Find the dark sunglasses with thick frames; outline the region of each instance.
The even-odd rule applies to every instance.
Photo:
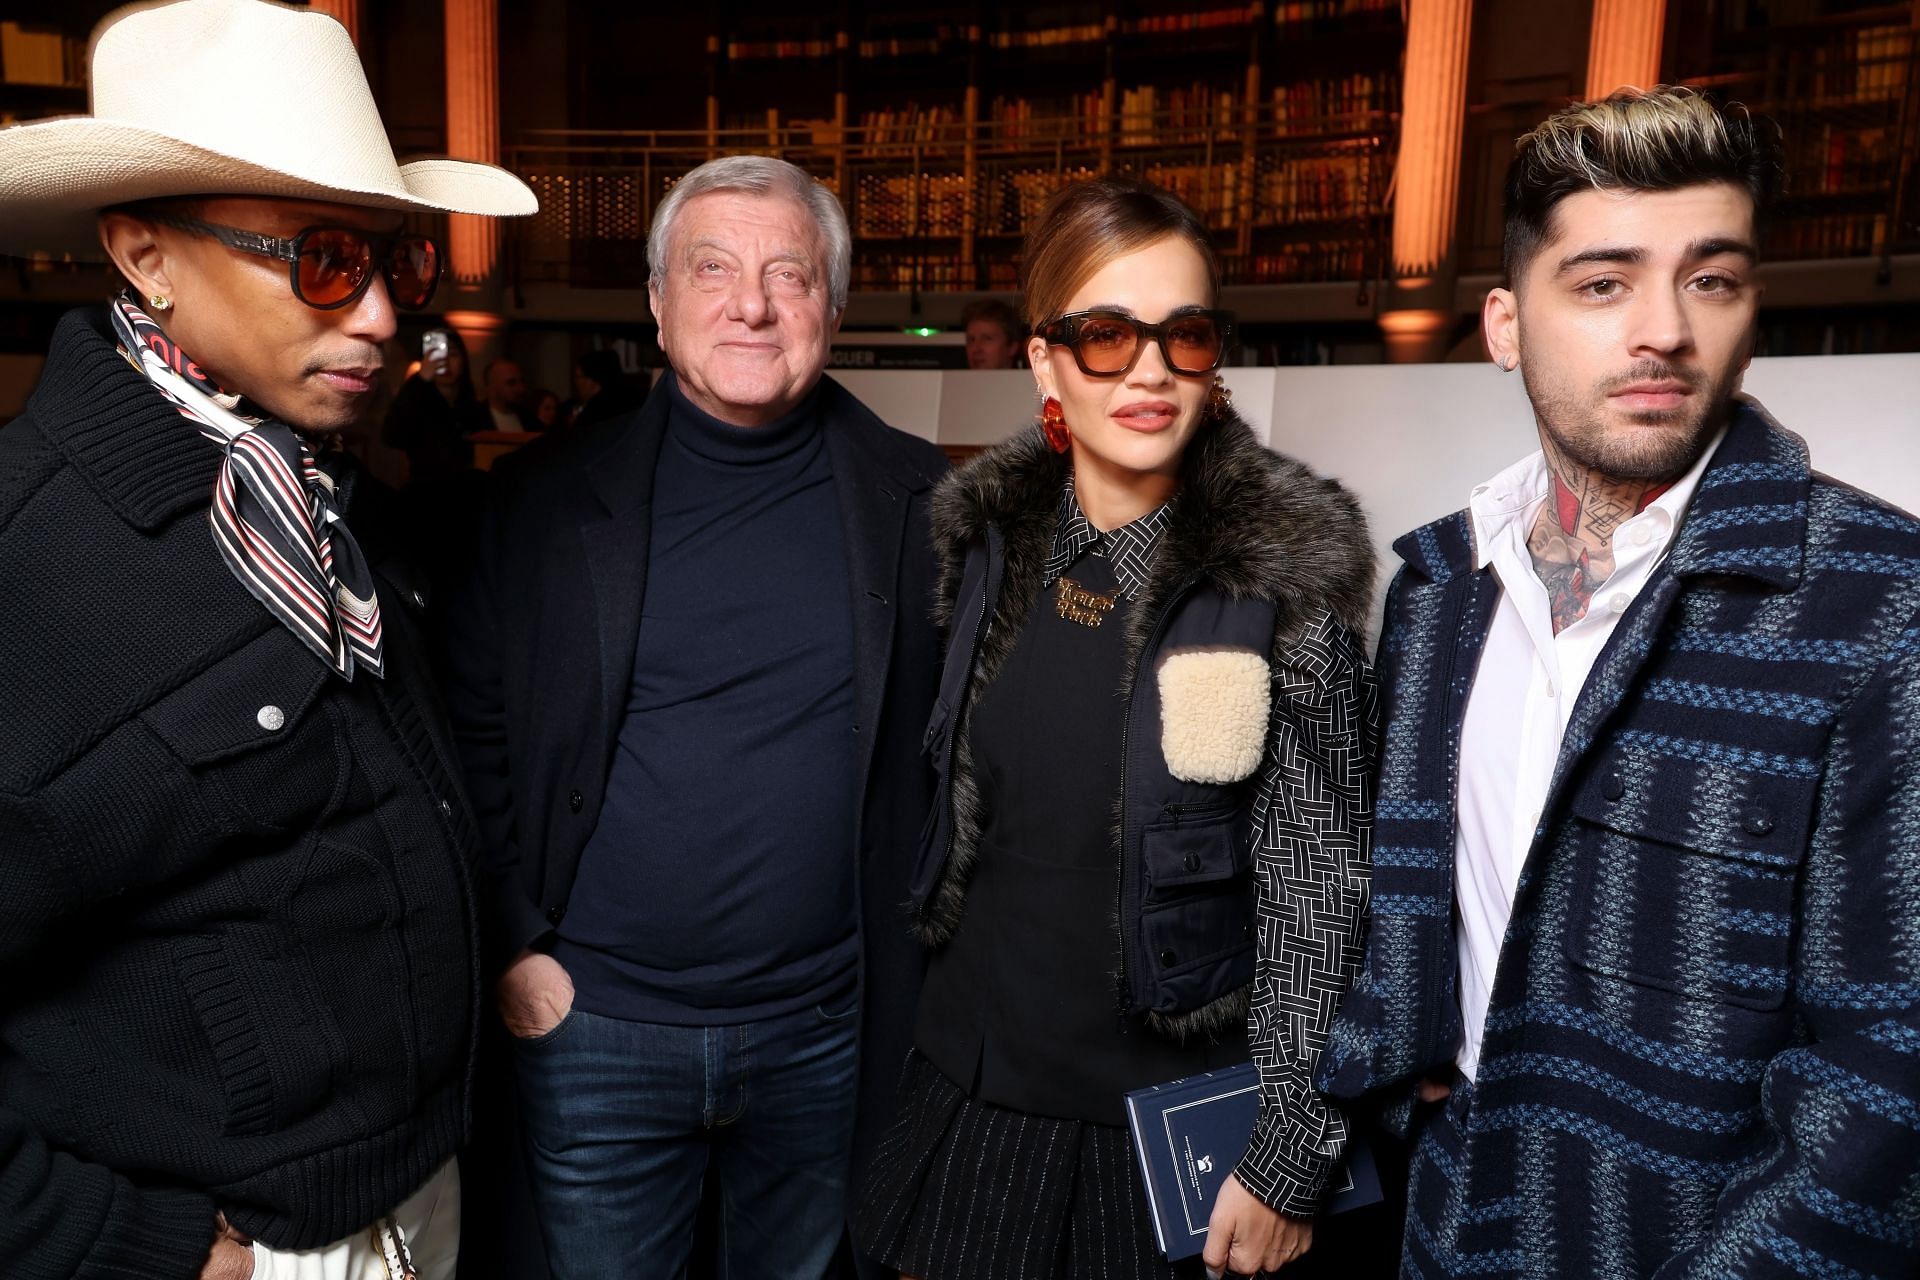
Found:
[[[362,296],[371,283],[377,264],[395,307],[415,311],[428,305],[437,287],[444,263],[438,245],[429,237],[419,234],[374,232],[359,227],[322,225],[310,226],[287,239],[239,228],[143,209],[139,216],[154,223],[208,238],[238,251],[287,263],[292,291],[300,301],[318,310],[346,308]]]
[[[1049,344],[1069,347],[1081,372],[1094,377],[1119,377],[1131,371],[1149,339],[1158,343],[1165,365],[1176,374],[1195,376],[1214,372],[1221,366],[1232,345],[1236,317],[1231,311],[1197,309],[1179,312],[1158,324],[1150,324],[1122,311],[1094,310],[1066,314],[1040,327],[1039,334]]]

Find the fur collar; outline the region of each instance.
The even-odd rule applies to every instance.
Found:
[[[1356,635],[1367,632],[1375,565],[1363,514],[1354,498],[1335,482],[1317,476],[1302,464],[1262,447],[1242,419],[1231,417],[1201,430],[1188,451],[1165,538],[1155,559],[1150,607],[1191,579],[1209,583],[1235,598],[1267,598],[1280,606],[1280,632],[1294,631],[1324,607]],[[940,621],[950,618],[953,592],[967,547],[991,524],[998,527],[1007,545],[1009,589],[1015,577],[1039,576],[1052,539],[1067,459],[1050,451],[1036,428],[992,448],[943,481],[932,500],[933,535],[943,566]]]

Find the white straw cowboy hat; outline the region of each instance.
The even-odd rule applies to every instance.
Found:
[[[0,128],[0,250],[74,249],[95,238],[90,215],[101,208],[151,198],[204,194],[296,197],[380,208],[437,210],[494,216],[534,214],[538,201],[522,180],[494,166],[445,158],[397,164],[350,37],[330,16],[261,0],[181,0],[119,11],[100,24],[91,53],[91,114]]]

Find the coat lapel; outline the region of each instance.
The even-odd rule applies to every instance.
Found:
[[[578,545],[592,583],[593,611],[590,633],[597,636],[599,661],[598,704],[603,759],[609,759],[629,692],[649,555],[653,480],[666,425],[669,396],[663,388],[650,397],[637,416],[617,420],[606,429],[614,433],[608,450],[588,452],[582,459],[592,497],[577,526]]]
[[[1746,578],[1767,589],[1792,590],[1803,575],[1807,504],[1811,475],[1804,443],[1776,425],[1756,403],[1742,400],[1683,517],[1671,551],[1622,620],[1582,689],[1562,741],[1545,811],[1551,811],[1570,774],[1617,711],[1664,632],[1668,616],[1688,579],[1713,574]]]
[[[911,495],[926,490],[931,480],[895,455],[867,410],[830,379],[823,382],[821,406],[846,548],[852,614],[854,710],[861,737],[856,775],[864,795],[889,675],[898,610],[897,586]]]

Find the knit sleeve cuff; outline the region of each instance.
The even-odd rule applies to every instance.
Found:
[[[216,1209],[211,1198],[198,1192],[139,1189],[123,1179],[116,1179],[113,1197],[99,1235],[80,1270],[82,1274],[120,1276],[145,1280],[196,1280],[207,1262],[216,1234]]]

